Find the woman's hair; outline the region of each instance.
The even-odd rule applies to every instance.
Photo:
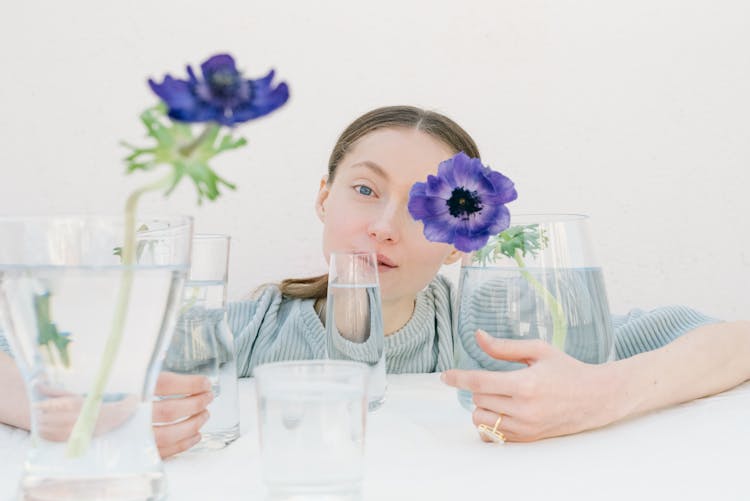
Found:
[[[407,128],[423,131],[449,146],[456,152],[462,151],[470,157],[479,158],[480,154],[474,140],[459,125],[449,118],[439,113],[410,106],[389,106],[375,109],[366,113],[355,120],[345,129],[338,139],[329,158],[328,169],[328,185],[333,182],[338,165],[352,147],[361,138],[373,131],[383,128]],[[309,299],[318,299],[325,298],[327,294],[327,274],[315,277],[300,279],[286,279],[281,282],[280,287],[282,294],[290,298]]]

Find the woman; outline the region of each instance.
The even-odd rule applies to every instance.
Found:
[[[470,157],[479,158],[479,151],[470,136],[448,117],[411,107],[401,106],[376,109],[358,118],[342,133],[331,154],[327,174],[321,180],[315,208],[323,224],[323,250],[327,259],[334,249],[374,249],[378,254],[388,372],[444,372],[445,383],[474,392],[474,424],[494,429],[496,435],[510,440],[527,441],[585,430],[655,408],[726,390],[750,377],[750,323],[720,323],[683,307],[632,314],[617,322],[615,336],[627,338],[638,349],[619,353],[631,357],[602,365],[586,365],[540,341],[494,340],[479,332],[476,337],[482,349],[495,358],[526,363],[529,367],[506,373],[449,370],[452,365],[452,285],[437,274],[442,265],[455,262],[463,255],[450,244],[431,242],[424,237],[422,224],[411,217],[407,209],[411,187],[436,171],[439,163],[462,151]],[[327,276],[283,281],[280,286],[266,287],[255,300],[230,305],[229,320],[236,339],[238,365],[241,376],[250,376],[255,365],[285,359],[322,357],[325,349],[324,318]],[[186,399],[155,402],[154,421],[167,422],[189,416],[178,424],[156,427],[157,444],[163,457],[185,450],[199,440],[199,429],[205,420],[210,396],[204,379],[163,374],[157,386],[157,394],[193,394]],[[0,420],[28,428],[28,415],[19,410],[27,405],[18,375],[8,357],[0,357],[0,377],[9,381],[17,403],[11,405],[7,396],[0,404]]]

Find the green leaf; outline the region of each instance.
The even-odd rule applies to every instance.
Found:
[[[536,256],[539,251],[546,247],[548,240],[543,229],[540,229],[539,225],[512,226],[500,233],[491,237],[483,248],[475,252],[472,259],[472,262],[485,266],[490,262],[494,262],[503,256],[510,258],[515,258],[516,251],[520,252],[521,256],[524,257],[528,254]]]
[[[53,346],[58,354],[64,366],[68,367],[70,363],[67,348],[70,341],[68,333],[59,333],[56,326],[51,320],[50,307],[50,293],[45,293],[34,296],[34,303],[37,323],[38,339],[38,343],[41,347],[46,345],[50,350]]]
[[[230,134],[226,134],[228,135],[223,136],[221,142],[218,147],[218,151],[226,151],[238,148],[243,146],[247,144],[247,140],[244,138],[233,138]]]
[[[234,138],[230,132],[221,135],[221,126],[215,123],[208,124],[201,134],[196,136],[189,124],[172,121],[166,114],[166,108],[162,103],[144,111],[139,117],[146,128],[148,137],[153,140],[153,144],[147,147],[137,147],[127,143],[122,143],[130,152],[124,159],[127,174],[140,170],[149,171],[163,165],[173,169],[172,181],[164,192],[165,197],[170,195],[184,177],[192,180],[198,194],[198,204],[205,199],[214,200],[220,196],[222,187],[234,190],[235,185],[222,178],[211,169],[210,162],[219,153],[239,148],[247,144],[247,140],[241,137]]]
[[[172,182],[165,192],[163,196],[169,196],[179,183],[184,175],[184,169],[176,169],[176,172],[173,178]]]
[[[141,120],[147,129],[148,135],[156,139],[158,143],[167,144],[171,142],[172,138],[169,133],[169,129],[162,124],[157,116],[153,112],[153,110],[148,110],[141,114]]]
[[[152,170],[157,165],[153,162],[147,162],[141,163],[135,162],[131,162],[127,164],[127,174],[137,170]]]

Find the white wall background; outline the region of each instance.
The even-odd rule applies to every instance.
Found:
[[[14,2],[4,5],[0,27],[0,214],[83,212],[119,212],[128,192],[151,179],[148,174],[123,176],[121,139],[137,142],[143,136],[136,114],[154,101],[144,79],[168,72],[182,75],[184,63],[197,64],[216,51],[233,52],[248,76],[261,76],[272,66],[290,84],[293,98],[282,111],[242,128],[252,146],[218,160],[214,167],[240,187],[212,204],[196,207],[192,187],[184,184],[167,203],[157,195],[144,201],[143,212],[193,213],[198,231],[233,234],[230,294],[235,299],[262,282],[325,270],[320,250],[320,228],[311,206],[335,137],[352,118],[375,106],[406,103],[438,110],[456,119],[475,137],[486,161],[515,179],[521,196],[511,210],[584,212],[590,215],[613,311],[682,302],[727,319],[749,318],[750,234],[746,217],[750,208],[750,4],[744,1],[631,0],[531,1],[223,1],[167,0],[143,2]]]

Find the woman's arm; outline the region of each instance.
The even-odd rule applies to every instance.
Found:
[[[750,379],[750,321],[704,325],[689,332],[661,348],[618,361],[600,365],[584,364],[539,340],[522,341],[492,338],[484,333],[477,333],[477,340],[482,349],[495,358],[526,363],[528,367],[517,371],[505,372],[451,370],[441,376],[447,384],[474,392],[476,408],[473,415],[474,423],[493,427],[500,413],[504,416],[500,428],[508,440],[527,441],[574,433],[603,426],[619,420],[670,405],[721,392]]]
[[[611,368],[615,382],[623,396],[619,398],[618,415],[613,416],[618,419],[724,391],[750,379],[750,321],[709,324],[702,326],[680,337],[660,349],[644,353],[613,363]]]

